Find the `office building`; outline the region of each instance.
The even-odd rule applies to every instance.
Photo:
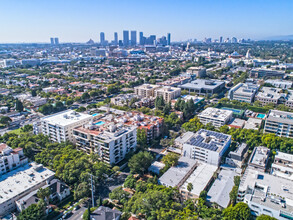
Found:
[[[259,147],[255,147],[248,161],[248,166],[254,168],[252,169],[259,170],[265,172],[267,168],[268,160],[269,162],[270,151],[268,148],[261,146],[257,146]]]
[[[3,143],[0,143],[0,176],[5,173],[9,172],[27,163],[28,163],[28,158],[24,156],[23,149],[21,148],[17,148],[13,149],[7,145]]]
[[[274,110],[270,110],[269,114],[267,116],[265,123],[264,132],[273,133],[279,136],[284,137],[293,138],[293,113],[289,112]]]
[[[292,88],[293,83],[292,81],[280,80],[274,79],[271,79],[267,80],[264,82],[272,85],[278,88],[284,89],[288,89]]]
[[[267,87],[262,87],[262,88],[257,94],[255,98],[255,100],[260,102],[263,104],[261,105],[266,105],[270,103],[272,103],[276,105],[280,104],[284,104],[286,106],[290,108],[293,108],[293,90],[288,90],[279,88]]]
[[[221,158],[225,152],[229,147],[231,143],[231,137],[232,136],[213,131],[201,129],[199,131],[191,135],[190,132],[185,133],[180,139],[175,140],[183,143],[182,151],[182,155],[189,158],[199,160],[209,164],[216,165],[218,166],[220,164]],[[184,142],[181,141],[184,140]]]
[[[128,30],[124,30],[123,33],[123,46],[127,47],[129,44],[129,31]]]
[[[248,167],[245,172],[241,179],[238,191],[237,202],[244,202],[248,205],[251,210],[251,212],[254,216],[258,216],[263,214],[268,215],[275,218],[280,220],[284,220],[293,219],[293,192],[293,184],[292,180],[290,180],[276,176]]]
[[[272,77],[276,77],[283,78],[285,74],[285,71],[275,70],[270,69],[254,68],[256,69],[252,69],[250,73],[250,77],[253,78],[261,78]]]
[[[216,80],[209,80],[201,79],[197,79],[195,80],[190,82],[179,86],[180,88],[186,90],[190,93],[191,92],[195,92],[199,94],[199,95],[203,95],[208,94],[212,95],[216,93],[219,93],[223,91],[225,87],[225,83],[224,81]]]
[[[135,31],[131,31],[131,46],[136,46],[137,42],[137,32]]]
[[[98,155],[101,160],[109,164],[116,164],[125,158],[127,154],[136,150],[137,140],[137,126],[126,126],[123,121],[119,122],[115,122],[111,119],[114,117],[103,118],[91,123],[82,125],[73,129],[73,133],[76,140],[76,144],[78,149],[82,150],[88,153],[94,153]]]
[[[55,40],[55,45],[58,45],[59,43],[59,38],[56,37]]]
[[[30,163],[20,167],[14,170],[0,176],[0,216],[3,216],[15,210],[16,210],[16,201],[34,191],[45,185],[47,181],[49,181],[54,178],[55,173],[39,164],[34,163]]]
[[[117,45],[118,45],[118,33],[116,32],[114,32],[114,44]]]
[[[241,168],[243,168],[242,167],[247,156],[247,152],[249,147],[248,146],[246,143],[241,143],[234,151],[230,151],[227,157],[226,158],[226,163],[234,167]]]
[[[171,45],[171,34],[169,32],[167,35],[167,45]]]
[[[271,168],[271,174],[276,176],[288,179],[292,181],[293,181],[293,155],[291,154],[285,153],[278,151],[277,151],[275,155],[274,161]]]
[[[54,39],[55,38],[50,38],[50,44],[53,45],[55,44]]]
[[[219,39],[219,42],[222,43],[223,43],[223,39],[222,35]]]
[[[201,78],[206,76],[206,68],[202,67],[190,67],[186,70],[186,74],[187,72],[188,74],[196,76],[197,78]]]
[[[258,90],[259,86],[255,84],[243,83],[238,83],[238,84],[230,89],[228,94],[228,98],[231,100],[236,100],[242,102],[252,103],[254,100],[255,95]]]
[[[105,33],[104,32],[100,32],[100,43],[101,45],[105,45]]]
[[[61,112],[41,118],[41,132],[45,135],[49,136],[49,139],[54,142],[58,142],[69,141],[73,143],[75,142],[73,135],[73,128],[77,127],[90,122],[91,121],[93,117],[90,115],[79,113],[73,110],[67,110],[62,112]]]
[[[229,123],[233,118],[232,115],[233,115],[233,111],[221,109],[213,108],[214,107],[209,107],[205,109],[205,110],[198,114],[198,119],[199,117],[200,122],[206,125],[209,123],[211,123],[214,127],[218,128],[224,125]]]
[[[144,45],[145,43],[145,39],[143,35],[143,32],[139,32],[139,43],[140,45]]]

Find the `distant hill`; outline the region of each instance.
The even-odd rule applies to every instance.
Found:
[[[282,40],[286,41],[289,40],[293,40],[293,35],[284,35],[282,36],[274,36],[265,38],[262,40]]]

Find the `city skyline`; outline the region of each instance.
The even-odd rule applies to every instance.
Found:
[[[293,2],[288,0],[274,1],[255,1],[237,2],[230,0],[218,2],[209,0],[204,2],[190,1],[185,1],[183,5],[175,1],[150,1],[146,4],[130,0],[124,2],[116,1],[106,2],[86,0],[84,5],[78,1],[43,1],[36,4],[35,0],[22,1],[18,0],[13,0],[15,4],[11,4],[11,2],[1,2],[2,11],[0,15],[0,19],[8,21],[3,23],[0,38],[0,43],[43,42],[47,42],[50,36],[58,36],[61,42],[85,42],[92,38],[95,42],[99,42],[99,33],[103,31],[109,40],[113,40],[113,33],[118,31],[118,35],[122,36],[124,30],[135,30],[138,32],[143,31],[146,36],[153,34],[160,37],[168,33],[172,33],[172,41],[184,41],[188,39],[195,39],[201,40],[206,37],[217,38],[221,36],[225,37],[249,38],[258,40],[274,36],[293,35],[293,30],[289,28],[293,20],[293,16],[291,10],[293,7]],[[10,16],[16,14],[19,16]]]

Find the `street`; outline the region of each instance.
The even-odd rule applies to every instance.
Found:
[[[78,220],[82,219],[82,218],[84,211],[88,208],[84,206],[81,207],[81,208],[75,211],[72,211],[73,214],[67,218],[65,219],[72,220]]]

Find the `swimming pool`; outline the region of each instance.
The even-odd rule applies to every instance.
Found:
[[[233,111],[233,112],[238,114],[241,113],[241,110],[230,108],[223,107],[220,109],[227,110]]]
[[[266,115],[264,114],[259,114],[258,113],[257,118],[261,118],[261,119],[265,118]]]
[[[100,115],[100,113],[94,113],[92,116],[94,117]]]
[[[103,121],[97,121],[99,122],[95,123],[95,125],[99,126],[105,124],[105,122]]]

